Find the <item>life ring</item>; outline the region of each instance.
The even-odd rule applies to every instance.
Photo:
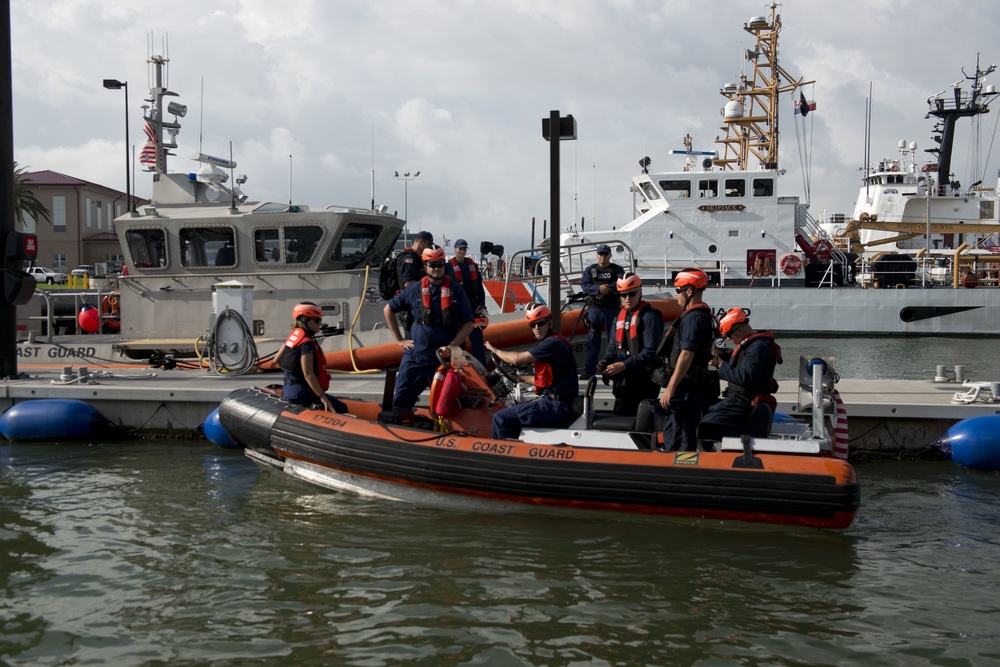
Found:
[[[792,254],[788,254],[783,256],[780,263],[782,272],[788,276],[794,276],[798,274],[802,267],[802,260],[798,255]]]
[[[445,382],[446,375],[448,368],[444,365],[438,366],[438,368],[433,377],[430,389],[429,406],[433,412],[436,406]]]
[[[462,386],[462,380],[460,374],[452,369],[450,369],[444,372],[444,378],[441,382],[440,388],[437,397],[437,401],[433,405],[433,410],[434,414],[444,417],[450,417],[455,412],[458,407],[457,400],[461,392]]]
[[[833,245],[828,239],[822,238],[817,241],[814,247],[815,257],[823,261],[829,260],[833,250]]]
[[[100,305],[101,321],[104,326],[113,331],[120,331],[120,320],[119,301],[117,296],[113,294],[109,294],[102,297]]]

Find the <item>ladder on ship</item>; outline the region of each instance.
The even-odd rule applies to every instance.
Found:
[[[836,241],[813,217],[806,208],[800,207],[797,212],[796,219],[796,232],[806,237],[814,239],[817,245],[821,241],[825,241],[830,248],[829,259],[824,273],[817,287],[833,287],[837,285],[834,274],[835,270],[834,266],[839,264],[841,273],[845,280],[851,267],[847,256]]]

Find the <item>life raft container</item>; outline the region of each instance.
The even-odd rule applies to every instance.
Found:
[[[788,276],[795,276],[801,271],[802,265],[802,260],[798,255],[792,254],[788,254],[783,256],[780,263],[782,272]]]

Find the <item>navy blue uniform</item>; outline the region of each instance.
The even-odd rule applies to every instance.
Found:
[[[718,368],[719,378],[728,382],[728,386],[721,399],[716,402],[705,414],[702,423],[713,423],[746,425],[752,410],[752,400],[760,394],[770,394],[777,358],[774,340],[766,337],[756,337],[745,341],[740,347],[734,365],[724,361]]]
[[[576,367],[571,348],[562,337],[551,334],[539,342],[529,351],[536,361],[536,379],[537,377],[537,364],[548,364],[551,368],[552,385],[541,389],[536,385],[536,391],[541,390],[541,395],[535,400],[504,408],[494,415],[492,425],[492,437],[496,439],[517,438],[520,434],[523,426],[548,426],[559,427],[566,426],[573,413],[572,405],[579,392],[579,383],[576,373]]]
[[[625,372],[614,377],[616,402],[614,412],[620,415],[635,415],[639,403],[645,399],[656,398],[660,389],[650,378],[650,374],[657,361],[656,350],[662,337],[663,329],[662,314],[645,302],[641,302],[637,307],[639,313],[634,330],[632,325],[633,313],[627,313],[623,319],[620,312],[612,329],[613,333],[604,361],[608,364],[619,362],[625,363]],[[618,341],[618,323],[621,324],[621,342]]]
[[[587,317],[589,326],[584,372],[586,376],[593,375],[602,349],[601,340],[602,331],[607,330],[611,338],[620,308],[619,299],[616,289],[616,281],[624,276],[624,268],[612,262],[606,268],[594,263],[582,274],[580,288],[589,296]],[[611,291],[607,295],[600,296],[600,285],[608,285]]]
[[[396,267],[400,289],[404,288],[408,282],[418,281],[426,275],[420,253],[411,248],[405,248],[396,259]],[[410,338],[413,317],[409,312],[404,312],[399,319],[404,337]]]
[[[716,397],[706,382],[708,364],[714,339],[714,322],[708,308],[698,307],[685,312],[674,324],[676,337],[670,352],[671,367],[675,362],[680,351],[691,350],[695,355],[688,373],[679,383],[671,398],[670,411],[665,420],[663,430],[664,448],[670,451],[697,451],[697,427],[710,401]]]
[[[469,300],[472,311],[475,315],[480,307],[485,307],[486,299],[482,277],[474,263],[470,258],[466,257],[465,262],[459,265],[457,272],[452,261],[458,261],[454,258],[446,263],[446,274],[460,283],[462,288]],[[482,329],[475,327],[468,337],[471,354],[485,366],[486,362],[486,351],[484,345],[484,337]],[[477,269],[473,278],[473,268]]]
[[[474,321],[467,297],[457,284],[451,282],[451,324],[443,324],[441,305],[441,286],[430,285],[431,307],[429,322],[423,322],[421,282],[419,281],[404,289],[389,301],[390,310],[394,313],[405,312],[410,314],[413,319],[411,337],[414,343],[413,349],[405,350],[397,376],[394,397],[394,407],[400,410],[412,410],[421,392],[430,386],[439,363],[436,352],[439,347],[449,345],[460,328],[465,324]]]

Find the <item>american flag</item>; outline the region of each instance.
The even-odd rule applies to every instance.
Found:
[[[141,164],[150,167],[155,167],[157,159],[157,150],[156,145],[155,130],[150,121],[148,119],[144,125],[143,131],[148,138],[140,153],[139,160]]]
[[[450,247],[451,243],[451,240],[446,238],[442,234],[443,242],[443,247]]]

